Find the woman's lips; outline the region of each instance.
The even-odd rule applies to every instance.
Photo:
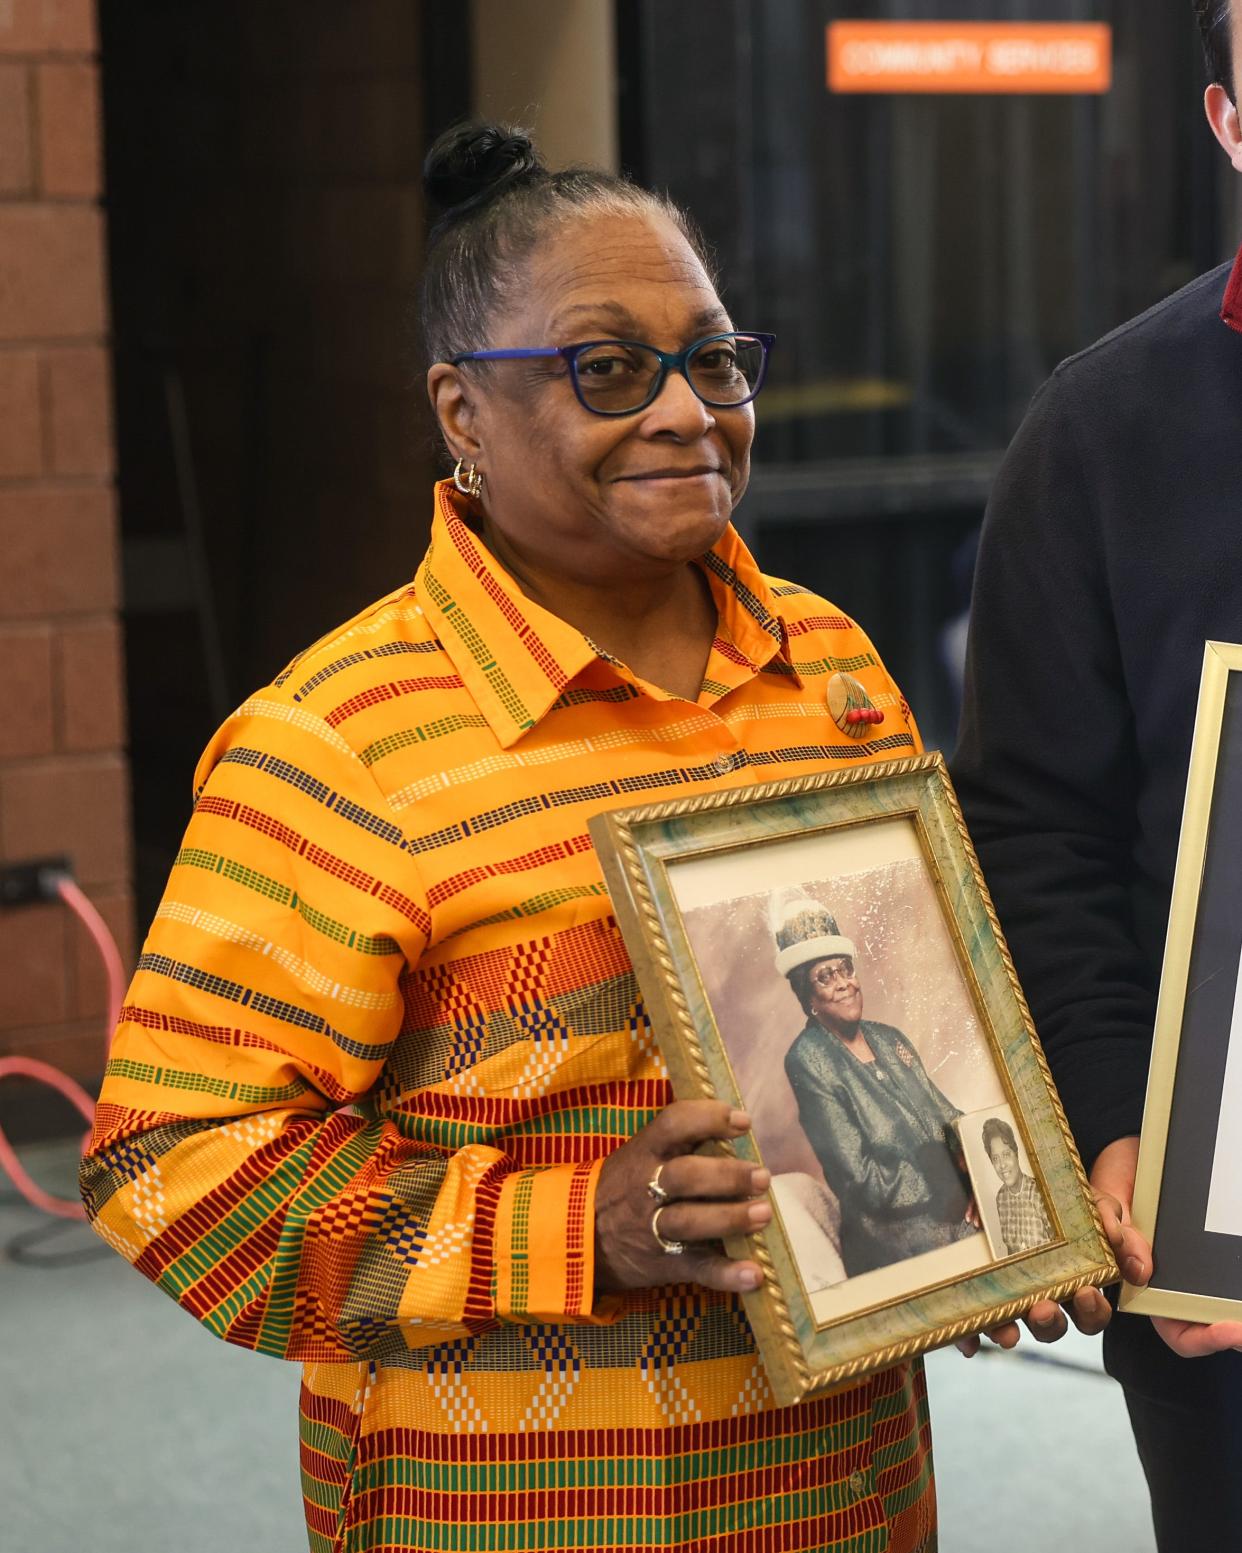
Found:
[[[650,482],[701,479],[709,478],[713,476],[724,477],[724,471],[718,467],[697,466],[687,469],[662,469],[637,473],[626,476],[619,477],[619,483],[630,482]]]

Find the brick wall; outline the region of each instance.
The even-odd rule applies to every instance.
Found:
[[[132,951],[128,796],[110,390],[95,20],[92,0],[4,0],[0,5],[0,859],[65,853],[129,955]],[[59,905],[0,914],[0,1052],[38,1056],[89,1080],[97,1077],[102,1063],[104,987],[90,944]],[[7,1125],[14,1109],[34,1105],[32,1094],[7,1085],[1,1098]]]

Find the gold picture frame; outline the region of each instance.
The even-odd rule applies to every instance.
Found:
[[[1242,1038],[1242,979],[1237,972],[1242,948],[1242,901],[1236,900],[1236,845],[1242,837],[1242,823],[1233,819],[1242,772],[1242,645],[1208,641],[1205,650],[1156,1016],[1132,1213],[1134,1224],[1153,1246],[1155,1270],[1149,1287],[1121,1286],[1121,1310],[1205,1322],[1242,1319],[1242,1175],[1236,1155],[1237,1128],[1242,1124]]]
[[[1114,1282],[1118,1275],[941,758],[929,755],[601,814],[589,825],[658,1042],[678,1098],[718,1098],[749,1111],[753,1127],[733,1146],[739,1155],[772,1170],[773,1221],[727,1250],[759,1262],[766,1279],[744,1302],[776,1397],[787,1404],[1016,1317],[1039,1298],[1064,1299],[1083,1286]],[[780,968],[829,948],[831,988],[855,986],[850,1045],[827,1034],[837,1010],[811,1015],[807,982]],[[1033,1232],[1006,1206],[1008,1239],[995,1254],[999,1218],[985,1237],[977,1204],[988,1192],[999,1208],[1038,1194]],[[946,1159],[967,1194],[938,1220],[928,1204],[953,1198],[926,1183],[952,1180]],[[1005,1116],[1014,1153],[1028,1163],[1016,1187],[1002,1177]],[[979,1182],[970,1155],[993,1162]],[[870,1058],[855,1058],[860,1030]]]

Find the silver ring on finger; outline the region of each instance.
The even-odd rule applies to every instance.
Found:
[[[648,1196],[661,1206],[666,1205],[670,1199],[670,1195],[666,1189],[661,1186],[660,1178],[666,1162],[662,1162],[657,1167],[651,1179],[647,1184],[646,1189]]]
[[[659,1215],[665,1208],[666,1204],[659,1204],[652,1213],[650,1222],[652,1235],[663,1252],[668,1255],[679,1256],[685,1252],[686,1245],[683,1241],[665,1239],[660,1232],[658,1224]]]

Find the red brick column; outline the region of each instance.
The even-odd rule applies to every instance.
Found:
[[[104,231],[101,208],[99,77],[93,0],[0,0],[0,860],[64,854],[130,954],[130,854],[117,525],[113,470]],[[102,1065],[104,990],[92,949],[74,920],[57,905],[0,913],[0,1050],[44,1058],[84,1078],[96,1078]]]

